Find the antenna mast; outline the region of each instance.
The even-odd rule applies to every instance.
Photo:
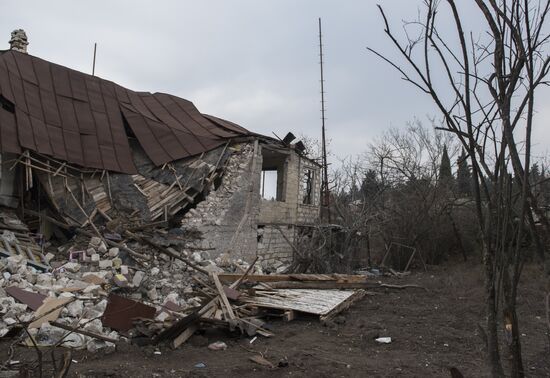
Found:
[[[322,131],[322,170],[323,168],[322,177],[321,188],[322,206],[326,206],[326,214],[328,222],[330,223],[330,200],[328,182],[328,173],[327,154],[326,147],[325,124],[326,119],[325,116],[324,81],[323,64],[322,35],[321,18],[318,19],[319,31],[319,46],[320,68],[321,101],[321,109]]]
[[[93,59],[92,76],[95,76],[95,72],[96,58],[97,43],[94,43],[94,48]]]

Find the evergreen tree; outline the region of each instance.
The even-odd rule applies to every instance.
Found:
[[[546,207],[550,206],[550,176],[547,175],[545,171],[545,170],[544,166],[541,173],[542,179],[542,184],[541,188],[542,194],[542,200],[541,205]]]
[[[453,175],[452,175],[450,158],[449,158],[446,146],[444,146],[443,152],[440,165],[439,172],[439,181],[442,183],[451,183],[453,179]]]
[[[369,199],[373,197],[377,194],[380,189],[380,185],[377,178],[377,174],[375,170],[369,169],[366,173],[361,184],[361,192],[365,199]]]
[[[539,167],[540,166],[536,163],[531,166],[531,168],[529,172],[529,182],[531,186],[534,195],[540,200],[543,194],[542,187],[542,182],[544,178],[540,171]]]
[[[472,195],[472,177],[471,172],[469,167],[466,153],[463,148],[461,154],[457,161],[458,170],[457,171],[457,186],[458,192],[460,196],[469,197]]]

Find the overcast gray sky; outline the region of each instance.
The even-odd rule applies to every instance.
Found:
[[[366,50],[366,45],[388,53],[394,52],[383,33],[383,25],[375,4],[382,4],[396,28],[400,27],[401,20],[415,18],[420,0],[360,0],[334,1],[260,0],[143,1],[139,0],[109,1],[33,1],[17,0],[3,3],[0,15],[0,34],[5,42],[0,47],[7,50],[10,33],[15,28],[25,28],[30,41],[29,54],[91,74],[94,41],[98,43],[96,74],[134,90],[171,93],[192,101],[201,111],[234,121],[254,131],[269,135],[274,132],[282,137],[289,131],[320,137],[320,110],[317,17],[323,18],[328,137],[332,140],[331,148],[334,154],[341,157],[360,153],[366,150],[368,143],[390,126],[401,127],[415,117],[425,120],[427,115],[437,115],[430,99],[400,79],[398,74]],[[546,90],[538,103],[534,138],[537,154],[543,154],[550,143],[550,133],[545,121],[550,119],[549,96]],[[470,19],[471,7],[462,9],[466,19]]]

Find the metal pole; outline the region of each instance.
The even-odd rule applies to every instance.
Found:
[[[97,43],[94,43],[94,48],[93,59],[92,76],[95,76],[95,72],[96,58]]]
[[[325,128],[325,116],[324,83],[323,62],[322,39],[322,35],[321,18],[319,18],[319,50],[320,62],[321,92],[322,134],[322,155],[323,175],[321,189],[323,202],[322,205],[326,207],[327,220],[330,224],[330,203],[328,185],[328,176],[326,143]]]

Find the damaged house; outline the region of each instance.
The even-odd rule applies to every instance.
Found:
[[[23,233],[14,233],[16,241],[3,239],[3,252],[24,254],[38,265],[46,263],[44,256],[24,240],[25,225],[47,238],[58,232],[47,219],[54,218],[76,228],[93,227],[121,233],[125,230],[161,225],[197,236],[188,247],[207,251],[212,257],[245,258],[251,261],[257,254],[264,264],[290,262],[293,257],[292,243],[318,219],[320,212],[320,165],[305,156],[302,142],[294,143],[292,133],[282,140],[254,133],[234,123],[200,112],[190,101],[164,93],[135,92],[110,81],[79,72],[28,54],[26,35],[20,30],[12,33],[11,48],[0,52],[0,147],[1,154],[0,203],[4,208],[0,226],[15,222]]]

